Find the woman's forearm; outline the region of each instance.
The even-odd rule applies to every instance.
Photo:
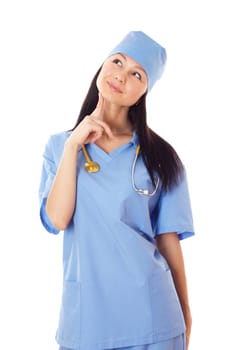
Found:
[[[76,199],[76,184],[77,164],[78,150],[79,146],[72,146],[70,142],[66,142],[64,148],[63,154],[53,183],[47,199],[46,206],[46,211],[49,218],[53,225],[60,230],[64,230],[67,226],[70,221],[75,209]]]
[[[189,303],[187,284],[185,268],[184,264],[184,260],[180,243],[178,237],[176,233],[168,233],[166,234],[162,234],[157,237],[157,245],[160,252],[165,258],[170,268],[174,282],[174,283],[184,316],[186,327],[186,333],[187,345],[188,347],[189,338],[191,329],[192,321]]]

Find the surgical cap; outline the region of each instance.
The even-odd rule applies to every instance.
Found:
[[[121,53],[126,55],[133,59],[142,66],[146,73],[148,78],[148,90],[150,91],[156,81],[160,79],[164,70],[165,65],[166,61],[166,50],[159,44],[143,32],[141,31],[130,31],[124,38],[110,53],[109,56],[117,53]]]

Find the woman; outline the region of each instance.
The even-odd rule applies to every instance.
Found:
[[[95,76],[82,106],[78,120],[74,128],[68,132],[52,135],[46,145],[40,189],[40,215],[43,224],[48,231],[57,234],[60,230],[64,230],[64,249],[63,256],[64,280],[61,311],[56,338],[61,350],[78,349],[82,350],[109,349],[160,350],[184,350],[188,344],[191,327],[191,321],[183,257],[179,241],[194,234],[190,203],[185,171],[181,161],[174,149],[147,126],[145,100],[147,93],[161,76],[164,69],[166,58],[165,49],[143,32],[137,31],[128,33],[109,55]]]

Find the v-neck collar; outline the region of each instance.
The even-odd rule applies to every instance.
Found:
[[[120,153],[125,149],[132,145],[137,145],[138,142],[137,141],[138,138],[136,133],[134,130],[131,140],[126,143],[119,146],[109,153],[104,151],[103,149],[94,143],[95,144],[89,144],[89,147],[93,148],[98,155],[99,156],[104,159],[106,160],[110,160],[117,156]]]

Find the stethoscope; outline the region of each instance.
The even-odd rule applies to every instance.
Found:
[[[147,196],[154,196],[158,189],[159,185],[159,178],[158,176],[157,182],[153,191],[151,193],[149,190],[145,189],[141,189],[136,187],[135,182],[135,170],[138,157],[140,150],[140,145],[138,145],[135,152],[135,155],[132,167],[131,178],[132,186],[135,192]],[[86,158],[86,162],[84,165],[85,170],[90,173],[95,173],[99,171],[100,169],[100,165],[96,162],[92,161],[86,149],[85,145],[82,145],[82,149],[85,157]]]

